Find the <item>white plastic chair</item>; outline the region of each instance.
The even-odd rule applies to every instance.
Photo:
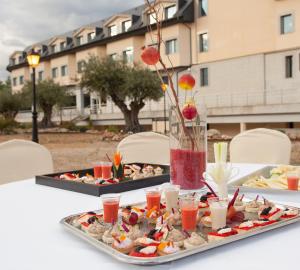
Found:
[[[291,148],[291,142],[287,135],[286,135],[281,132],[274,130],[262,128],[255,129],[246,131],[239,134],[233,138],[230,144],[230,159],[232,163],[249,163],[272,164],[290,164]]]
[[[8,141],[0,144],[0,184],[12,182],[24,179],[30,178],[36,175],[47,174],[53,172],[53,164],[52,157],[49,151],[43,146],[39,144],[29,141],[23,140],[15,140]]]
[[[143,163],[147,164],[168,165],[170,161],[169,148],[169,139],[167,136],[153,132],[141,132],[129,136],[123,139],[118,145],[117,150],[122,154],[124,163]]]

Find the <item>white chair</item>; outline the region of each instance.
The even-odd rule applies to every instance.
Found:
[[[291,148],[291,143],[290,139],[286,135],[281,132],[275,130],[260,128],[257,129],[249,130],[239,134],[233,138],[230,144],[230,161],[233,163],[249,163],[272,164],[290,164]]]
[[[20,180],[30,178],[36,175],[47,174],[53,172],[53,164],[52,157],[49,151],[43,146],[39,144],[29,141],[23,140],[12,140],[0,144],[0,184],[2,184]]]
[[[124,163],[143,163],[147,164],[168,165],[170,161],[169,148],[169,139],[167,136],[153,132],[141,132],[129,136],[123,139],[118,145],[117,150],[122,154]]]

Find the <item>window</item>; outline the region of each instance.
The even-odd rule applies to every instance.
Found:
[[[207,52],[208,50],[208,33],[203,33],[199,35],[199,52]]]
[[[57,52],[57,48],[56,44],[55,44],[51,46],[51,53],[53,53]]]
[[[200,86],[208,86],[208,68],[200,68]]]
[[[15,58],[11,58],[10,60],[10,64],[13,65],[17,64],[16,63],[16,62]]]
[[[84,70],[86,64],[84,60],[80,61],[77,63],[77,71],[78,73],[82,73]]]
[[[95,32],[90,32],[89,34],[88,32],[87,38],[88,42],[92,41],[95,37],[96,36]]]
[[[88,94],[84,94],[83,98],[84,98],[83,102],[84,104],[84,108],[86,108],[90,107],[91,103],[90,95]]]
[[[117,35],[117,26],[115,25],[110,26],[108,28],[108,32],[109,36],[113,36]]]
[[[66,42],[61,42],[60,45],[60,51],[64,50],[66,46]]]
[[[63,65],[65,66],[61,66],[61,76],[67,76],[68,74],[68,70],[67,65]]]
[[[127,21],[122,22],[122,32],[127,32],[128,30],[132,25],[132,21],[131,20],[127,20]]]
[[[294,31],[293,20],[292,14],[288,14],[288,15],[281,16],[280,18],[280,22],[281,34],[285,34],[290,33]]]
[[[19,84],[22,85],[24,84],[24,76],[20,76],[19,79]]]
[[[166,53],[167,55],[176,53],[177,51],[177,39],[172,39],[174,40],[170,40],[166,41]]]
[[[17,78],[15,76],[13,79],[13,86],[16,86],[17,84]]]
[[[38,81],[44,80],[43,79],[43,71],[39,71],[38,74]]]
[[[111,54],[110,53],[109,58],[112,60],[116,60],[117,56],[117,54],[115,53]]]
[[[286,56],[285,59],[285,74],[286,78],[292,78],[293,76],[293,56]]]
[[[128,50],[123,51],[123,61],[126,63],[132,63],[133,61],[133,51],[132,49],[128,49]]]
[[[107,106],[107,97],[106,96],[102,96],[101,99],[101,106],[103,107]]]
[[[76,96],[72,95],[70,95],[66,97],[65,103],[65,107],[76,107]]]
[[[18,63],[21,63],[23,61],[23,57],[21,56],[19,56],[18,59]]]
[[[57,78],[58,76],[58,68],[52,68],[52,78]]]
[[[156,15],[153,11],[153,13],[148,14],[148,24],[155,24],[157,22],[156,19]]]
[[[200,17],[207,16],[208,12],[208,0],[199,0],[199,5],[198,16]]]
[[[83,44],[83,37],[82,36],[78,36],[77,38],[76,36],[76,46],[79,46]]]
[[[165,10],[165,19],[168,19],[173,18],[176,13],[176,5],[171,5],[173,6],[166,7]]]

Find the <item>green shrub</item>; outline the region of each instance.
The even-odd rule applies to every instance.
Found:
[[[118,126],[112,125],[107,127],[107,131],[115,133],[119,133],[119,129]]]
[[[0,118],[0,132],[6,134],[16,133],[14,131],[15,128],[19,127],[19,125],[15,120],[10,118],[6,119],[4,118]]]

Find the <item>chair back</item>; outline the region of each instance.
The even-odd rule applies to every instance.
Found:
[[[291,148],[291,142],[287,135],[275,130],[260,128],[246,131],[239,134],[233,138],[230,144],[230,161],[233,163],[249,163],[272,164],[290,164]]]
[[[12,182],[24,179],[31,178],[37,175],[52,173],[53,171],[53,164],[52,157],[49,151],[44,146],[30,141],[14,139],[0,144],[0,184]]]
[[[122,154],[124,163],[143,163],[147,164],[168,165],[170,161],[169,146],[169,139],[167,136],[153,132],[141,132],[129,136],[123,139],[118,145],[117,150]]]

